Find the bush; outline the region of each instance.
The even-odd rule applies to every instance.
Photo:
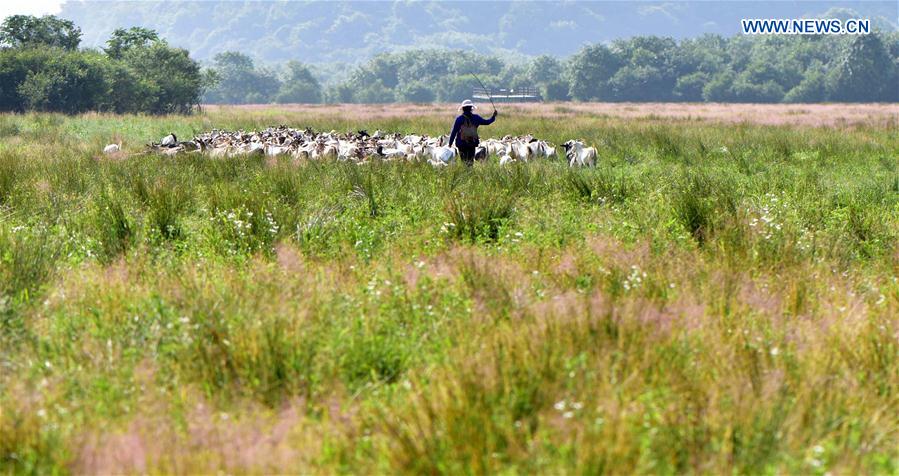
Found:
[[[161,40],[145,46],[137,46],[118,52],[114,59],[94,51],[80,51],[53,47],[5,49],[0,52],[0,110],[11,111],[37,110],[73,114],[91,110],[107,110],[119,113],[142,112],[155,114],[178,113],[189,113],[198,102],[204,85],[199,65],[189,57],[186,50],[171,47]]]
[[[199,103],[203,85],[203,80],[198,63],[190,58],[187,50],[171,47],[164,42],[157,42],[146,48],[132,48],[123,55],[123,62],[137,80],[139,86],[138,95],[139,99],[134,104],[138,111],[154,114],[188,113]]]
[[[41,111],[57,111],[71,114],[95,109],[104,99],[107,89],[103,60],[99,55],[75,52],[69,52],[48,50],[44,59],[26,74],[24,81],[16,87],[27,109]]]

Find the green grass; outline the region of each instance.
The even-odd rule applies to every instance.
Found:
[[[4,115],[0,122],[0,473],[260,472],[373,473],[737,473],[896,473],[899,469],[899,244],[899,134],[895,127],[810,128],[578,117],[559,123],[507,116],[482,132],[495,136],[528,132],[556,143],[580,137],[599,148],[598,168],[570,171],[562,161],[501,167],[491,163],[436,170],[425,164],[296,163],[287,158],[226,160],[136,154],[127,158],[101,157],[102,145],[120,140],[129,154],[173,130],[179,137],[215,127],[252,129],[279,123],[323,129],[444,133],[450,117],[424,116],[404,120],[227,109],[190,117]]]

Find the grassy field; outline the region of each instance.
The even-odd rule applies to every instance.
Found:
[[[453,111],[422,107],[285,109],[219,108],[191,117],[0,115],[0,473],[163,473],[256,472],[463,474],[504,473],[896,474],[899,465],[899,125],[853,110],[861,120],[837,125],[732,123],[703,117],[619,116],[552,106],[508,108],[481,136],[530,133],[554,142],[580,137],[599,148],[598,168],[571,171],[562,163],[530,163],[503,169],[494,163],[437,170],[421,164],[293,163],[289,158],[224,160],[139,154],[145,143],[175,131],[181,138],[213,127],[253,129],[279,123],[320,129],[447,133]],[[100,157],[103,145],[121,140],[129,157]],[[786,105],[765,114],[790,115]]]

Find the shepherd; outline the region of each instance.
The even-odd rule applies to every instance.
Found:
[[[471,100],[465,99],[459,107],[463,113],[456,118],[450,137],[449,142],[450,148],[455,143],[461,159],[466,165],[471,166],[474,161],[476,149],[479,143],[479,139],[477,129],[480,125],[487,125],[492,124],[495,120],[498,112],[494,109],[493,114],[489,119],[485,119],[479,115],[472,113],[476,107]]]

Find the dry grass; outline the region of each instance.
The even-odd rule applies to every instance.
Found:
[[[501,103],[497,105],[503,116],[528,116],[542,119],[591,116],[661,122],[670,121],[702,122],[717,124],[735,124],[740,123],[813,127],[886,126],[896,126],[899,115],[899,104],[775,104],[675,103],[590,103],[564,102],[560,103]],[[351,104],[317,105],[296,104],[278,105],[277,112],[341,118],[359,122],[380,119],[402,119],[425,115],[451,116],[457,105],[453,104]],[[230,111],[272,111],[271,105],[255,105],[227,106],[207,105],[203,108],[211,113]],[[490,103],[481,105],[481,113],[491,113]]]

